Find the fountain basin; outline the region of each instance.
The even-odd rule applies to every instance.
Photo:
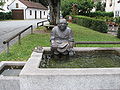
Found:
[[[20,62],[16,61],[18,62],[12,61],[4,61],[0,62],[0,90],[20,90],[20,79],[19,74],[22,69],[22,68],[25,64],[27,62]]]
[[[21,72],[20,75],[21,78],[20,83],[21,90],[35,90],[33,89],[40,90],[91,90],[102,89],[100,90],[106,89],[111,90],[111,89],[115,90],[119,90],[120,88],[120,68],[83,68],[39,68],[41,60],[42,60],[43,53],[44,51],[48,52],[50,51],[50,47],[43,47],[43,49],[39,51],[34,51],[24,67]],[[75,47],[74,50],[75,51],[77,52],[82,51],[87,51],[104,50],[114,50],[118,52],[119,54],[120,48],[96,48],[98,47],[92,48],[79,48]]]

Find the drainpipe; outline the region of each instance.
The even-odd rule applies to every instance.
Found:
[[[26,8],[25,11],[25,20],[26,18],[26,10],[29,8]]]
[[[113,5],[114,9],[113,7],[114,14],[114,18],[115,16],[115,0],[113,2],[114,7]]]

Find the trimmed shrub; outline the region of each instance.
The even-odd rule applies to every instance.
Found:
[[[0,20],[5,20],[12,19],[12,13],[10,12],[5,12],[7,13],[1,12],[0,13]]]
[[[92,17],[101,16],[99,17],[103,16],[102,17],[108,16],[106,17],[113,17],[114,15],[114,13],[112,12],[104,12],[99,11],[95,12],[92,12],[88,14],[88,16]]]
[[[114,17],[114,13],[112,12],[107,12],[95,11],[97,12],[84,13],[79,13],[79,15],[87,16],[92,17]]]
[[[73,18],[72,22],[85,27],[92,29],[99,32],[106,33],[107,33],[108,29],[106,22],[102,20],[92,18],[84,16],[72,16]]]

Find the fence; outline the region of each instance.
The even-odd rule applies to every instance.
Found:
[[[27,30],[31,28],[31,35],[33,32],[33,26],[31,24],[30,26],[18,33],[5,41],[3,41],[3,44],[7,44],[7,51],[6,51],[8,55],[9,51],[9,42],[18,36],[18,40],[20,45],[21,43],[21,34]]]
[[[31,35],[33,32],[33,25],[30,25],[30,26],[18,33],[5,41],[3,41],[3,44],[7,44],[7,51],[5,52],[9,53],[9,45],[10,47],[9,42],[18,36],[18,41],[20,45],[21,43],[21,34],[27,30],[31,28]],[[43,21],[37,23],[37,27],[42,26],[45,24],[43,23],[49,21],[47,20]],[[41,23],[42,23],[42,25],[38,25]]]
[[[77,44],[120,44],[120,42],[116,41],[79,41],[81,42],[76,42],[74,43],[76,47]]]
[[[44,26],[44,22],[45,22],[49,21],[47,20],[43,21],[37,23],[37,28],[40,26]],[[42,25],[39,25],[40,24]]]

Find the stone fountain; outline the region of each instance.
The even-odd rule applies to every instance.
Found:
[[[26,63],[23,68],[19,75],[19,77],[9,77],[9,83],[5,76],[0,77],[0,88],[1,86],[0,90],[120,90],[120,68],[118,67],[112,68],[114,67],[104,68],[92,68],[94,67],[88,68],[50,68],[46,66],[49,66],[49,62],[50,58],[55,58],[56,56],[59,60],[63,56],[65,56],[72,57],[83,52],[88,52],[90,53],[95,52],[99,52],[103,51],[104,52],[111,53],[115,54],[120,57],[120,48],[111,48],[87,47],[73,47],[74,40],[71,32],[71,29],[66,27],[67,25],[65,20],[62,20],[62,24],[61,22],[54,28],[53,29],[51,35],[51,47],[38,47],[32,52],[31,56]],[[3,67],[1,64],[0,71]],[[62,33],[59,36],[59,32]],[[67,29],[67,31],[65,30],[63,30],[62,29]],[[61,32],[58,30],[61,29]]]

